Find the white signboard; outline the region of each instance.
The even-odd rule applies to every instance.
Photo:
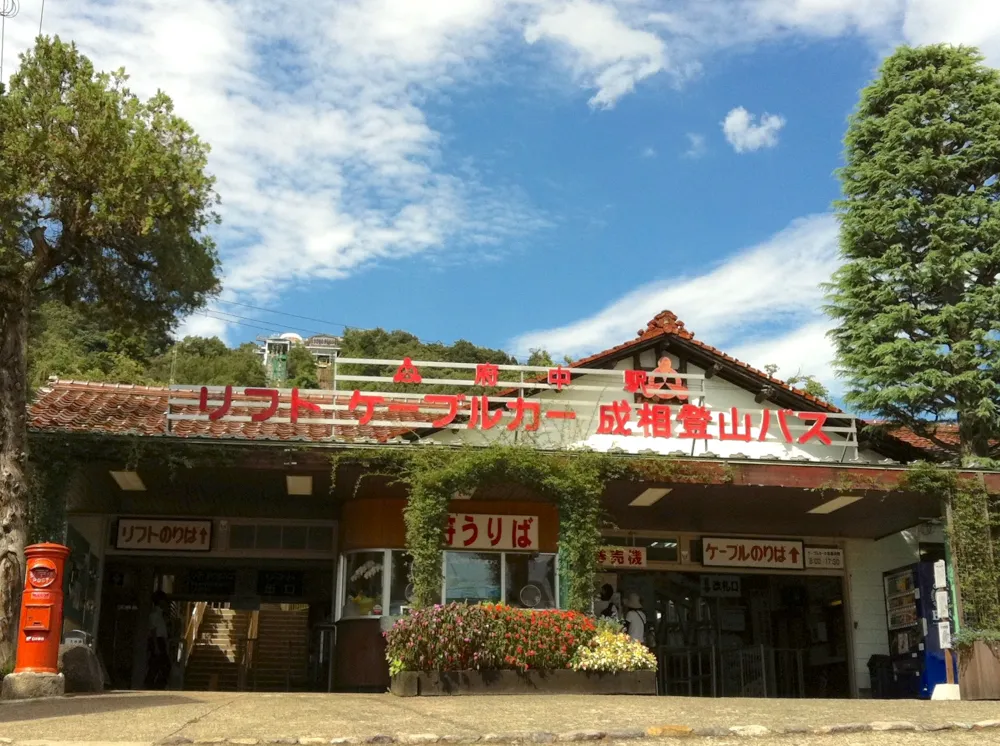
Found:
[[[948,591],[945,589],[940,589],[935,591],[935,614],[938,619],[950,619],[949,596]]]
[[[701,593],[702,597],[726,598],[738,598],[742,596],[741,585],[741,581],[739,576],[729,575],[701,575]]]
[[[943,560],[938,560],[933,564],[934,578],[934,585],[935,589],[947,588],[947,578],[946,565]]]
[[[844,569],[844,555],[843,550],[839,548],[823,547],[805,547],[805,566],[807,569],[840,570]]]
[[[118,550],[153,550],[177,552],[192,552],[207,551],[211,550],[212,524],[211,520],[182,520],[134,518],[119,518],[115,545]]]
[[[952,648],[952,640],[950,623],[946,621],[937,623],[938,628],[939,644],[941,649],[948,649]]]
[[[600,549],[598,555],[599,564],[604,567],[624,569],[642,569],[647,567],[647,549],[642,547],[607,546]]]
[[[702,564],[706,566],[756,568],[782,570],[804,570],[803,541],[761,539],[702,537]]]
[[[449,514],[446,532],[446,545],[453,549],[486,550],[508,550],[535,551],[539,548],[537,516],[496,515],[455,513]]]

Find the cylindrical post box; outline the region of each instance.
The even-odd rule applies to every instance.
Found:
[[[63,620],[63,588],[64,566],[70,551],[66,546],[49,543],[26,546],[26,576],[21,608],[19,635],[14,673],[58,673],[58,658]]]

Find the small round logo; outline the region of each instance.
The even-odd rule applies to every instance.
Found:
[[[47,587],[51,585],[55,582],[57,575],[56,569],[54,565],[51,561],[42,559],[36,564],[29,568],[28,573],[29,581],[32,586],[39,588]]]

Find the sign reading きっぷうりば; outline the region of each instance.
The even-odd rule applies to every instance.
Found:
[[[212,524],[211,520],[174,520],[131,518],[119,519],[115,547],[121,550],[153,550],[179,552],[190,552],[207,551],[211,550]]]
[[[761,539],[704,537],[702,541],[702,564],[706,566],[739,567],[784,570],[804,570],[804,550],[802,541]]]
[[[453,549],[468,549],[536,551],[539,547],[538,532],[538,516],[528,516],[473,514],[456,513],[449,514],[446,532],[446,545]]]

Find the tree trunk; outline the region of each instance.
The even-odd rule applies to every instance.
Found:
[[[13,663],[16,645],[20,602],[24,579],[25,516],[28,494],[26,471],[27,457],[27,410],[26,341],[29,303],[24,286],[0,289],[0,665],[4,671]]]

